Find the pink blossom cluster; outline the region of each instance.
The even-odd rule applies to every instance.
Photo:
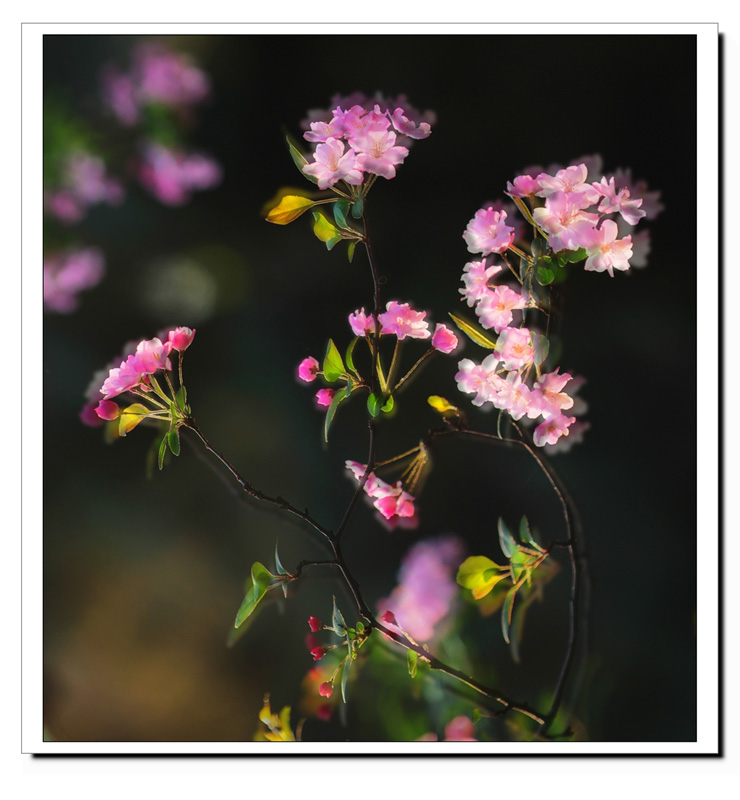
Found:
[[[414,506],[415,498],[404,490],[400,480],[394,485],[389,484],[379,478],[371,471],[363,488],[364,492],[373,500],[372,504],[388,523],[394,524],[402,520],[409,522],[414,520],[416,511]],[[354,461],[348,460],[345,463],[347,469],[351,471],[355,479],[359,482],[365,474],[366,466]]]
[[[104,203],[118,205],[123,199],[123,189],[120,183],[107,175],[105,163],[102,158],[85,151],[79,150],[70,154],[61,165],[60,179],[57,185],[46,190],[44,196],[44,205],[47,212],[65,224],[75,223],[84,218],[89,207]]]
[[[315,145],[314,160],[303,167],[303,172],[317,180],[318,189],[327,189],[341,180],[350,185],[360,185],[368,174],[390,179],[396,176],[396,167],[402,163],[408,154],[408,147],[397,142],[427,138],[431,132],[430,122],[421,119],[417,112],[401,106],[392,107],[384,100],[370,104],[365,98],[362,103],[351,97],[347,103],[341,99],[329,114],[319,113],[308,123],[304,138]]]
[[[134,50],[131,69],[126,73],[111,65],[105,68],[102,79],[104,102],[122,124],[126,126],[136,125],[140,121],[144,108],[148,105],[162,105],[182,109],[201,103],[210,94],[210,83],[206,74],[194,64],[188,56],[169,50],[160,42],[147,42]]]
[[[534,431],[534,441],[539,446],[555,444],[561,436],[567,436],[576,417],[567,416],[562,412],[573,407],[574,399],[562,390],[573,377],[568,373],[560,374],[558,370],[540,375],[532,382],[531,377],[543,337],[525,327],[515,325],[514,314],[527,306],[527,299],[522,290],[512,288],[505,284],[491,284],[503,268],[495,265],[488,265],[485,258],[481,261],[465,264],[462,276],[463,287],[460,291],[463,300],[473,307],[482,327],[497,334],[495,349],[480,365],[469,359],[460,360],[456,378],[460,392],[476,395],[471,402],[478,407],[489,403],[498,409],[508,412],[514,420],[543,418]]]
[[[160,144],[148,143],[143,149],[142,156],[136,168],[137,175],[142,185],[152,193],[158,200],[166,205],[177,206],[187,202],[193,192],[213,188],[221,182],[222,170],[216,161],[201,153],[190,153],[177,149],[171,149]]]
[[[444,741],[449,742],[466,742],[479,741],[475,736],[475,729],[473,721],[468,717],[463,714],[452,719],[445,727],[444,734]],[[438,741],[438,737],[433,731],[420,737],[417,741]]]
[[[72,313],[79,305],[79,295],[82,291],[93,287],[101,281],[105,271],[104,256],[98,248],[89,247],[44,255],[43,268],[43,301],[45,310],[60,313]]]
[[[458,342],[456,335],[444,324],[438,323],[432,333],[429,322],[425,318],[428,312],[414,310],[409,304],[391,300],[386,305],[386,310],[379,315],[380,335],[395,335],[400,341],[406,338],[423,339],[431,339],[432,347],[448,355],[457,348]],[[366,314],[364,306],[348,316],[350,327],[355,336],[374,336],[376,327],[374,314]]]
[[[119,406],[111,399],[129,391],[136,390],[147,392],[152,390],[150,377],[160,370],[172,370],[170,358],[172,351],[182,352],[188,348],[193,340],[196,330],[185,327],[177,327],[167,331],[167,338],[163,341],[158,337],[140,341],[132,352],[116,366],[110,368],[103,380],[102,384],[98,383],[98,395],[104,396],[94,409],[100,419],[107,420],[116,419],[120,413]],[[89,409],[83,409],[83,422],[89,414]]]
[[[528,198],[533,205],[532,215],[540,231],[544,233],[553,252],[586,250],[584,269],[588,271],[606,272],[613,277],[615,270],[627,271],[634,254],[632,233],[624,234],[649,214],[655,215],[662,207],[655,192],[650,196],[647,209],[643,208],[646,198],[633,196],[636,190],[629,176],[620,172],[596,181],[590,180],[588,164],[584,161],[561,169],[553,170],[554,174],[534,170],[518,176],[507,184],[507,193],[513,197]],[[645,236],[639,242],[638,263],[643,263],[650,242]],[[643,183],[640,188],[647,189]]]
[[[458,567],[464,557],[464,545],[458,537],[445,536],[439,538],[420,541],[413,546],[405,556],[399,574],[399,582],[388,597],[380,601],[377,607],[382,612],[388,611],[392,614],[384,617],[386,624],[392,625],[394,617],[399,627],[406,631],[416,640],[425,641],[432,639],[439,623],[451,612],[458,590],[455,578]]]

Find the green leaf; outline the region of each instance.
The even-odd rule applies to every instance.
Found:
[[[354,203],[353,202],[351,211],[352,215],[355,219],[359,219],[362,217],[364,206],[363,198],[359,197]]]
[[[428,404],[437,412],[446,417],[459,415],[459,409],[451,404],[449,402],[446,398],[436,395],[432,395],[427,398]]]
[[[580,248],[576,251],[568,250],[564,250],[556,253],[556,257],[561,264],[570,263],[577,263],[584,260],[589,256],[587,252],[584,248]]]
[[[382,397],[378,397],[375,393],[370,393],[367,400],[367,405],[368,411],[373,418],[377,417],[380,412],[380,406],[382,401]]]
[[[326,353],[323,362],[322,370],[325,380],[332,384],[345,374],[346,370],[340,354],[332,339],[328,342]]]
[[[237,613],[234,625],[235,628],[239,628],[254,612],[259,603],[273,584],[277,576],[273,576],[260,562],[256,562],[252,565],[251,572],[251,585],[247,592]]]
[[[317,238],[321,241],[327,243],[327,247],[333,240],[340,240],[341,236],[339,230],[321,213],[317,211],[312,212],[314,218],[313,231]]]
[[[177,457],[180,453],[180,443],[179,432],[177,428],[175,428],[168,433],[167,438],[168,443],[170,451]]]
[[[347,627],[346,623],[336,603],[336,598],[333,596],[332,623],[332,627],[337,631],[341,632],[346,631]]]
[[[390,413],[394,410],[395,402],[393,396],[389,394],[388,398],[381,408],[381,411],[385,413]]]
[[[543,550],[535,540],[532,534],[527,517],[523,516],[520,522],[519,533],[520,539],[524,544],[541,551]]]
[[[304,178],[315,184],[318,182],[318,178],[303,172],[303,167],[309,163],[305,156],[301,152],[289,136],[286,136],[286,141],[288,145],[289,151],[292,159]]]
[[[498,529],[500,545],[503,552],[506,558],[511,558],[512,554],[518,549],[516,542],[502,518],[498,518]]]
[[[349,209],[349,202],[346,200],[339,200],[334,203],[333,207],[334,219],[337,225],[341,228],[347,228],[349,227],[346,220],[346,215]]]
[[[358,240],[353,240],[349,242],[348,247],[347,254],[348,258],[348,262],[351,263],[353,259],[356,246]]]
[[[536,271],[536,275],[538,283],[543,286],[551,284],[555,278],[555,274],[552,269],[542,262],[550,261],[547,259],[543,259],[538,264]]]
[[[518,582],[522,574],[530,563],[530,557],[518,548],[511,555],[510,561],[512,576],[512,580],[514,583]]]
[[[513,605],[517,590],[516,585],[509,590],[503,603],[501,620],[503,637],[506,643],[510,644],[509,632],[513,610]]]
[[[325,242],[327,250],[330,251],[342,240],[342,236],[336,236]]]
[[[364,632],[365,628],[364,624],[361,620],[356,623],[356,630],[358,634],[360,634]]]
[[[328,432],[339,404],[344,400],[346,396],[345,392],[337,391],[334,396],[330,405],[327,410],[324,422],[324,441],[328,443]]]
[[[175,397],[177,406],[180,410],[184,410],[186,406],[187,402],[187,394],[186,389],[184,385],[181,385]]]
[[[161,471],[164,465],[165,457],[167,450],[167,444],[168,436],[167,434],[163,437],[159,446],[158,457],[158,462],[159,470]]]
[[[351,341],[346,350],[345,355],[345,360],[347,367],[350,371],[356,375],[358,375],[353,359],[353,351],[360,337],[354,337]]]
[[[549,341],[545,335],[534,332],[531,332],[532,344],[534,351],[534,363],[537,368],[544,363],[547,358],[549,351]]]
[[[418,668],[418,653],[413,650],[407,650],[407,666],[409,674],[412,679],[416,677]]]
[[[473,724],[475,724],[481,719],[483,715],[479,708],[475,707],[473,710],[471,717]]]
[[[496,342],[489,337],[480,327],[469,322],[449,312],[449,315],[455,323],[459,329],[478,345],[488,349],[494,350],[496,346]]]

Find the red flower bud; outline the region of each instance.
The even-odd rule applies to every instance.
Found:
[[[312,632],[317,632],[323,628],[323,622],[315,616],[309,616],[308,623],[309,627]]]
[[[323,721],[330,721],[332,714],[332,707],[328,704],[322,704],[317,708],[316,713],[317,718]]]
[[[381,621],[388,624],[394,625],[398,626],[395,616],[392,611],[386,610],[381,617]]]
[[[323,647],[314,647],[310,652],[312,656],[314,661],[318,661],[323,658],[324,655],[328,652],[327,648]]]
[[[319,690],[320,695],[328,698],[331,697],[333,690],[332,684],[328,682],[325,682],[320,685]]]

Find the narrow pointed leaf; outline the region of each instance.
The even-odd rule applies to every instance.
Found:
[[[469,322],[454,314],[449,313],[450,316],[460,330],[464,333],[473,341],[480,346],[489,349],[494,350],[496,346],[496,342],[487,335],[480,327]]]
[[[158,462],[159,470],[161,471],[164,465],[165,457],[167,450],[167,440],[168,438],[166,434],[162,439],[162,440],[159,446],[158,457]]]
[[[353,359],[353,351],[360,337],[354,337],[351,341],[346,350],[345,355],[345,362],[348,369],[356,375],[358,375]]]
[[[503,552],[507,558],[511,558],[512,554],[518,549],[516,542],[502,518],[499,518],[498,523],[498,529],[500,545]]]
[[[324,441],[328,443],[328,433],[337,409],[340,403],[344,400],[346,396],[345,392],[337,391],[334,396],[330,405],[327,410],[324,422]]]
[[[307,174],[303,171],[303,167],[309,163],[307,159],[294,143],[290,137],[286,137],[286,139],[291,157],[299,171],[300,171],[304,178],[315,184],[319,181],[315,176]]]
[[[502,614],[501,618],[503,638],[507,644],[510,644],[510,639],[509,634],[513,609],[514,600],[517,592],[517,587],[512,587],[507,594],[502,609]]]
[[[349,665],[350,661],[349,657],[345,661],[342,671],[341,686],[342,701],[346,704],[346,689],[349,671]]]
[[[336,599],[334,596],[333,600],[332,621],[332,627],[338,631],[345,631],[347,628],[344,618],[336,603]]]
[[[355,249],[357,244],[357,240],[353,240],[349,242],[347,253],[348,261],[350,264],[353,260]]]
[[[333,204],[333,209],[334,219],[337,225],[341,228],[347,228],[348,226],[346,218],[349,208],[349,204],[347,200],[339,200]]]

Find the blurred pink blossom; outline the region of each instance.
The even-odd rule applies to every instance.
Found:
[[[379,601],[378,608],[393,613],[398,623],[415,639],[426,642],[434,637],[436,627],[451,612],[458,589],[455,579],[457,569],[464,557],[464,545],[458,537],[445,536],[435,539],[423,540],[414,545],[405,556],[399,574],[399,583],[388,597]]]
[[[70,313],[79,307],[79,293],[96,285],[102,280],[105,270],[103,253],[96,248],[86,248],[59,253],[49,254],[44,257],[43,274],[43,287],[44,309],[59,313]]]
[[[144,147],[142,158],[137,169],[137,174],[140,181],[158,200],[166,205],[177,206],[189,201],[191,192],[213,188],[220,183],[222,176],[221,168],[216,161],[203,154],[172,150],[161,145],[151,143]]]

